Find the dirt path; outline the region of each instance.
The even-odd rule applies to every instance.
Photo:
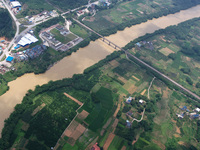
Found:
[[[151,92],[149,92],[153,82],[156,77],[155,76],[152,80],[148,89],[148,99],[150,99],[150,94],[149,93]]]
[[[84,104],[73,97],[66,93],[63,94],[66,96],[77,103],[79,105],[81,105]]]
[[[115,136],[115,134],[111,133],[110,133],[103,147],[104,150],[107,150],[108,148]]]
[[[165,145],[160,142],[161,141],[157,141],[153,139],[151,140],[163,150],[165,150],[166,149]]]

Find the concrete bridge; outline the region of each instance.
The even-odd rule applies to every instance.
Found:
[[[189,90],[185,88],[181,85],[167,76],[162,73],[153,67],[143,61],[130,53],[127,51],[123,49],[114,43],[104,37],[100,34],[88,27],[79,21],[73,18],[74,22],[75,21],[87,29],[99,36],[101,40],[110,46],[117,50],[121,50],[121,51],[125,52],[126,55],[133,58],[150,69],[157,73],[166,79],[171,82],[184,91],[191,95],[199,100],[200,100],[200,97],[194,93]]]

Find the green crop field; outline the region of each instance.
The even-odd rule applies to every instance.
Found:
[[[54,28],[54,30],[53,28],[50,32],[54,35],[55,39],[59,41],[64,44],[65,44],[77,38],[77,36],[75,36],[75,35],[71,33],[66,36],[62,36],[64,35],[60,34],[60,31]]]
[[[107,120],[111,114],[110,114],[112,110],[113,106],[113,99],[112,92],[110,90],[103,87],[102,87],[95,93],[95,97],[94,95],[93,99],[96,99],[100,102],[96,104],[96,106],[90,114],[86,119],[85,121],[89,124],[89,129],[95,131],[99,129],[100,129]]]
[[[174,27],[175,32],[170,33],[168,32],[154,35],[144,40],[149,41],[155,41],[153,42],[154,48],[154,50],[149,50],[146,45],[144,45],[142,47],[140,51],[136,46],[136,53],[135,55],[140,57],[142,59],[161,71],[166,74],[173,79],[177,81],[185,87],[194,91],[199,94],[199,90],[195,85],[199,82],[200,70],[199,54],[198,50],[199,48],[198,46],[198,42],[193,40],[186,35],[189,35],[194,37],[198,37],[198,32],[200,32],[199,26],[200,22],[197,18],[197,20],[192,27],[190,26],[189,22],[184,25],[179,25],[178,27]],[[182,31],[180,31],[180,28],[185,31],[182,35]],[[177,38],[171,38],[175,36]],[[121,75],[123,75],[123,72],[121,72]],[[190,53],[188,52],[191,51]],[[192,63],[195,62],[197,63]]]
[[[125,142],[123,138],[116,136],[115,136],[110,145],[108,148],[108,150],[118,150],[122,148]]]
[[[177,9],[175,5],[180,5],[179,2],[175,2],[172,0],[164,0],[166,1],[158,0],[151,1],[141,0],[132,0],[130,1],[118,1],[118,3],[114,3],[116,2],[115,0],[112,8],[99,11],[94,15],[96,16],[87,16],[85,20],[84,18],[84,23],[92,28],[96,31],[100,31],[106,29],[115,27],[121,24],[124,24],[130,22],[134,20],[138,20],[138,21],[142,20],[151,16],[155,17],[159,14],[160,15],[167,11],[167,9]],[[167,8],[166,10],[163,8]]]
[[[75,34],[83,38],[89,37],[88,36],[88,35],[87,31],[83,28],[79,26],[81,25],[75,24],[71,26],[70,27],[70,31]]]

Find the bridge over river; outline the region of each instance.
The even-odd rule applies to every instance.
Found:
[[[143,61],[130,53],[114,43],[107,39],[103,36],[92,29],[85,25],[79,21],[73,18],[73,20],[77,22],[77,23],[81,25],[92,32],[99,36],[101,40],[110,46],[116,49],[116,50],[120,50],[122,51],[128,56],[133,58],[143,65],[147,67],[158,74],[172,83],[181,89],[197,99],[200,100],[200,97],[196,94],[187,89],[169,77],[159,71],[153,67]]]

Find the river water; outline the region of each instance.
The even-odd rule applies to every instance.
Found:
[[[73,74],[81,73],[88,67],[96,63],[110,54],[115,50],[101,41],[97,39],[95,42],[91,42],[87,47],[79,49],[76,53],[74,53],[70,56],[64,58],[56,64],[43,74],[37,75],[32,74],[34,73],[26,74],[9,83],[10,90],[5,93],[4,95],[0,96],[0,132],[2,129],[4,124],[4,120],[9,117],[10,113],[14,110],[15,105],[21,103],[22,100],[26,93],[30,89],[34,89],[36,85],[41,85],[46,83],[52,80],[57,80],[73,76]],[[136,39],[138,37],[146,34],[147,33],[152,33],[157,30],[171,25],[175,25],[179,23],[196,17],[200,17],[200,4],[198,6],[173,14],[156,19],[150,20],[144,23],[139,24],[118,32],[115,34],[111,35],[107,38],[119,46],[123,47],[132,40]]]

